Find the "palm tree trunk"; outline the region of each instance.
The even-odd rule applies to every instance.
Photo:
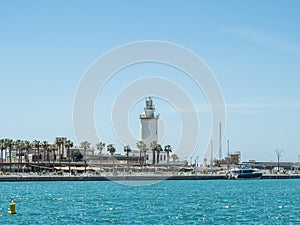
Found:
[[[37,159],[37,169],[39,173],[40,171],[39,163],[40,159],[40,155],[39,146],[37,149],[38,156]]]
[[[3,171],[3,149],[1,149],[1,171]]]
[[[3,172],[3,166],[4,168],[3,161],[3,149],[1,149],[1,161],[2,163],[1,168]]]
[[[11,147],[9,147],[9,155],[10,169],[10,173],[12,170],[12,164],[11,166],[12,162],[12,153],[11,155],[12,151]]]
[[[169,151],[167,151],[167,164],[169,164]]]
[[[100,172],[101,174],[102,162],[102,148],[100,151]]]
[[[20,169],[21,157],[21,149],[19,149],[18,163],[18,173],[20,173]]]
[[[73,174],[72,173],[71,168],[71,164],[70,166],[71,162],[69,151],[69,147],[67,150],[67,155],[69,166],[69,175]]]
[[[62,148],[60,144],[58,151],[59,158],[59,162],[61,162],[61,158],[62,152],[61,148]]]
[[[34,156],[34,162],[36,162],[36,158],[37,152],[35,147]]]
[[[153,166],[155,163],[155,150],[153,150]]]
[[[142,166],[142,151],[140,149],[140,157],[139,155],[140,166]]]

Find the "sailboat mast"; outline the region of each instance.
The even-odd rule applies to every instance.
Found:
[[[222,136],[221,132],[222,126],[221,128],[221,123],[219,123],[219,158],[221,161],[222,157]]]
[[[213,156],[213,142],[211,139],[211,155],[210,164],[212,168]]]

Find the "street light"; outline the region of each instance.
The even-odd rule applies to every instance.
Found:
[[[278,171],[279,173],[279,168],[280,158],[282,155],[283,150],[277,150],[279,149],[275,150],[276,156],[277,156],[278,164]]]

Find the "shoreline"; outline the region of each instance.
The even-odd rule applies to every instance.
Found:
[[[135,175],[113,176],[97,176],[93,175],[79,176],[74,176],[54,175],[48,176],[50,175],[28,175],[30,176],[24,175],[21,176],[17,175],[10,175],[0,176],[0,182],[32,182],[55,181],[140,181],[163,180],[228,180],[227,176],[222,174],[218,174],[214,175],[175,175],[171,176],[163,175]],[[260,179],[300,179],[300,175],[279,175],[273,174],[275,175],[263,175]]]

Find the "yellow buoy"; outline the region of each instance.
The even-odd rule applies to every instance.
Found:
[[[13,197],[10,202],[10,207],[8,213],[11,214],[17,214],[16,210],[16,206],[14,202]]]

